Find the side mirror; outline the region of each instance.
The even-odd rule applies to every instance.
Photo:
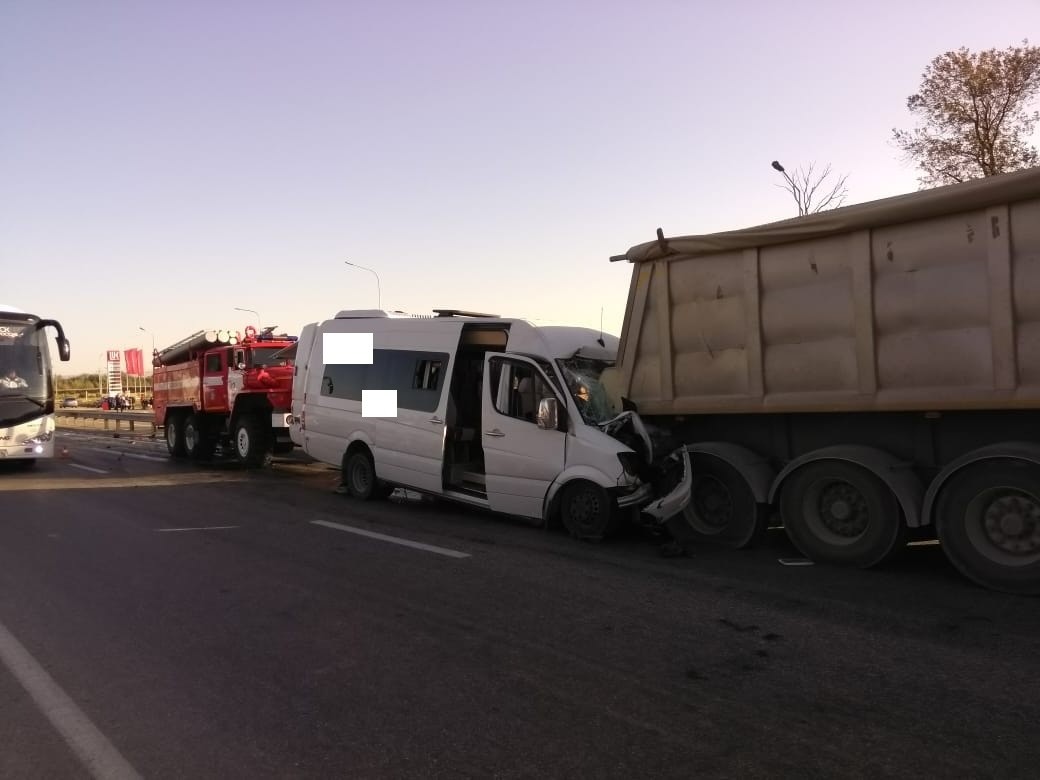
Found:
[[[70,360],[71,351],[68,339],[59,337],[56,339],[58,348],[59,356],[61,361],[66,361]]]
[[[545,430],[557,430],[559,423],[559,410],[557,398],[544,398],[540,400],[537,413],[536,422],[538,427]]]

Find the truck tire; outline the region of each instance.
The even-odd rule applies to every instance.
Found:
[[[184,419],[182,433],[185,453],[190,459],[201,460],[211,456],[216,443],[205,432],[197,415],[191,414]]]
[[[255,417],[247,415],[236,420],[234,428],[232,445],[237,459],[244,464],[251,467],[263,465],[267,452],[268,446],[268,439],[263,424]]]
[[[965,576],[984,587],[1011,593],[1040,595],[1040,466],[1015,459],[998,459],[972,465],[954,474],[939,496],[936,517],[938,534],[943,551],[952,564]]]
[[[560,518],[564,526],[573,537],[586,540],[598,541],[612,534],[618,525],[619,515],[616,506],[607,491],[595,483],[583,480],[577,480],[565,486],[561,491],[559,504]]]
[[[179,458],[184,457],[186,453],[183,426],[183,418],[180,414],[172,413],[167,416],[165,423],[165,438],[169,454],[175,458]]]
[[[709,542],[733,549],[740,549],[752,546],[760,540],[768,524],[767,508],[759,504],[746,481],[735,468],[719,458],[694,454],[691,458],[692,481],[690,501],[681,514],[668,521],[668,529],[679,543]]]
[[[843,461],[824,460],[807,464],[790,475],[783,486],[781,496],[781,513],[787,536],[803,555],[817,563],[830,563],[868,568],[878,565],[903,549],[906,542],[906,527],[896,495],[875,475],[863,467]]]

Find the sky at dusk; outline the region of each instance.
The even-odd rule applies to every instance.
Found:
[[[821,2],[566,2],[371,2],[93,2],[6,0],[0,7],[0,301],[63,321],[74,353],[60,373],[97,372],[106,349],[164,347],[198,330],[255,325],[248,308],[289,334],[344,309],[377,306],[374,275],[343,264],[350,260],[378,272],[383,308],[428,314],[432,308],[463,308],[526,318],[538,323],[585,325],[620,332],[631,268],[607,260],[656,234],[685,235],[746,227],[793,216],[795,207],[769,162],[776,158],[790,169],[816,161],[848,174],[849,204],[914,191],[918,173],[891,143],[892,128],[913,125],[905,105],[931,58],[954,48],[1003,48],[1040,35],[1040,0]]]

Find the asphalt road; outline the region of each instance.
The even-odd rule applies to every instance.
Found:
[[[339,475],[323,467],[285,459],[260,472],[170,462],[155,441],[66,432],[59,443],[68,454],[29,472],[0,473],[0,778],[119,776],[215,778],[312,777],[391,778],[468,777],[1035,777],[1040,757],[1040,600],[982,591],[954,573],[935,546],[915,547],[885,570],[865,572],[778,563],[795,553],[777,536],[755,551],[696,550],[690,558],[668,558],[644,535],[594,545],[469,510],[404,500],[364,504],[331,493]]]

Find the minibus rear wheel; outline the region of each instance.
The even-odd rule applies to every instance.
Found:
[[[389,497],[393,493],[394,487],[377,479],[373,460],[371,455],[366,449],[358,449],[345,455],[342,469],[343,473],[343,482],[346,486],[349,494],[353,497],[365,501]]]

